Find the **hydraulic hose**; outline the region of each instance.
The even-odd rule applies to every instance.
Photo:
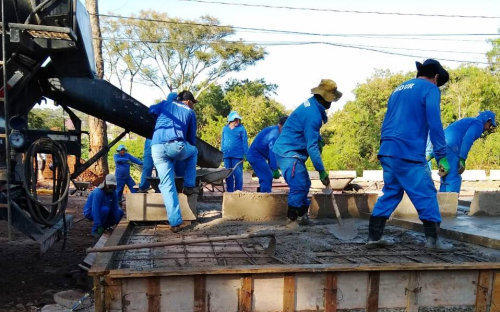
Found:
[[[63,146],[57,142],[49,138],[40,138],[31,144],[26,152],[24,164],[24,187],[27,198],[27,204],[29,212],[34,221],[42,225],[51,226],[58,222],[64,216],[68,198],[70,174],[67,162],[67,154]],[[44,153],[51,154],[53,159],[52,167],[53,175],[53,189],[52,202],[48,203],[41,202],[38,198],[37,191],[37,154]],[[66,227],[65,221],[64,226]]]

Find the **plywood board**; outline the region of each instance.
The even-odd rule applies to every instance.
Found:
[[[263,274],[265,275],[254,276],[253,283],[253,298],[254,296],[253,305],[253,311],[283,311],[283,301],[279,299],[283,298],[284,291],[284,287],[283,276],[274,274],[270,275]]]
[[[167,212],[164,203],[161,193],[130,193],[126,195],[126,211],[127,220],[132,221],[164,221],[168,220]],[[196,206],[197,202],[197,195],[186,196],[185,194],[178,194],[179,202],[181,211],[182,219],[186,221],[191,221],[196,220],[197,214],[197,210]]]
[[[378,198],[378,194],[362,193],[344,193],[342,194],[334,194],[335,199],[339,208],[340,213],[342,217],[358,217],[371,212]],[[329,218],[335,218],[331,196],[330,194],[322,193],[312,194],[311,203],[309,210],[309,216],[314,219]]]
[[[478,277],[477,271],[459,271],[449,272],[438,271],[434,272],[422,272],[420,276],[420,281],[419,283],[422,288],[422,291],[419,295],[419,305],[428,307],[447,306],[474,306],[476,299],[476,285]]]
[[[194,306],[194,279],[190,276],[182,276],[180,277],[174,277],[167,279],[161,279],[160,285],[161,293],[160,301],[161,305],[161,311],[192,311]]]
[[[218,312],[237,311],[238,307],[238,292],[241,286],[241,282],[239,276],[233,275],[216,275],[212,276],[207,276],[206,284],[207,294],[207,310],[211,312]]]
[[[287,213],[287,194],[281,193],[262,193],[242,192],[241,191],[228,193],[229,192],[223,193],[222,215],[224,219],[232,220],[255,221],[282,220],[286,219]]]
[[[325,274],[296,274],[296,311],[309,311],[324,310],[324,294],[323,290],[325,283]]]

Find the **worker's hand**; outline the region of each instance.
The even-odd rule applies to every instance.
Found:
[[[320,153],[322,153],[323,149],[325,145],[325,143],[322,137],[320,136],[319,140],[318,141],[318,145]]]
[[[324,170],[323,170],[319,172],[320,178],[321,181],[323,185],[327,186],[330,185],[330,181],[328,176],[328,172],[327,172]]]
[[[98,235],[102,235],[104,231],[104,228],[101,226],[97,228],[97,231]]]
[[[458,173],[461,174],[465,171],[466,166],[465,163],[465,159],[461,158],[460,157],[459,162]]]
[[[446,157],[444,157],[439,160],[438,165],[439,171],[438,169],[438,174],[440,177],[444,177],[449,173],[450,167],[448,161]]]
[[[273,175],[273,179],[277,179],[281,177],[281,174],[279,170],[278,169],[274,169],[276,170],[273,170],[272,175]]]
[[[432,154],[429,154],[426,156],[426,160],[427,162],[433,159],[434,157],[435,156],[431,153]]]

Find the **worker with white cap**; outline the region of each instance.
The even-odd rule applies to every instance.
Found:
[[[319,173],[321,182],[325,185],[329,185],[329,178],[321,157],[320,144],[321,139],[319,131],[323,124],[327,122],[327,115],[326,111],[330,108],[332,102],[337,101],[341,98],[342,94],[337,88],[337,84],[333,80],[327,79],[322,79],[319,85],[311,90],[313,96],[308,99],[297,107],[288,118],[284,125],[281,133],[274,145],[272,149],[276,156],[277,161],[283,175],[290,189],[288,197],[288,217],[291,222],[298,220],[302,224],[308,224],[308,217],[307,215],[310,203],[307,197],[311,183],[305,163],[309,156],[313,165]]]
[[[104,181],[89,194],[88,198],[83,210],[84,216],[93,222],[92,231],[92,235],[96,236],[100,236],[103,232],[106,229],[117,224],[123,216],[123,212],[118,205],[118,195],[116,190],[117,182],[115,175],[109,174],[105,177]]]
[[[130,164],[133,163],[142,166],[143,164],[141,160],[136,158],[127,152],[126,147],[122,144],[118,146],[117,151],[114,155],[114,159],[116,167],[115,170],[115,174],[117,181],[117,189],[119,201],[121,201],[125,185],[127,185],[131,193],[135,193],[136,192],[134,188],[135,184],[136,184],[130,174]]]
[[[248,151],[248,141],[246,129],[241,122],[242,118],[236,111],[231,111],[228,116],[227,123],[223,128],[221,142],[221,149],[223,153],[224,164],[225,168],[234,168],[233,173],[226,178],[226,188],[228,192],[232,192],[236,190],[243,190],[243,165],[241,161],[246,158],[246,155]]]

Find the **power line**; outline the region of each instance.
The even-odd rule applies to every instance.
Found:
[[[257,4],[239,3],[235,3],[220,1],[196,0],[181,0],[179,1],[192,2],[202,3],[209,4],[216,4],[238,6],[280,9],[311,11],[325,12],[346,13],[366,14],[389,15],[409,16],[430,17],[434,17],[457,18],[471,18],[494,19],[500,19],[500,16],[469,15],[447,14],[435,14],[413,13],[390,12],[372,11],[346,10],[335,9],[319,8],[298,7],[280,6]]]

